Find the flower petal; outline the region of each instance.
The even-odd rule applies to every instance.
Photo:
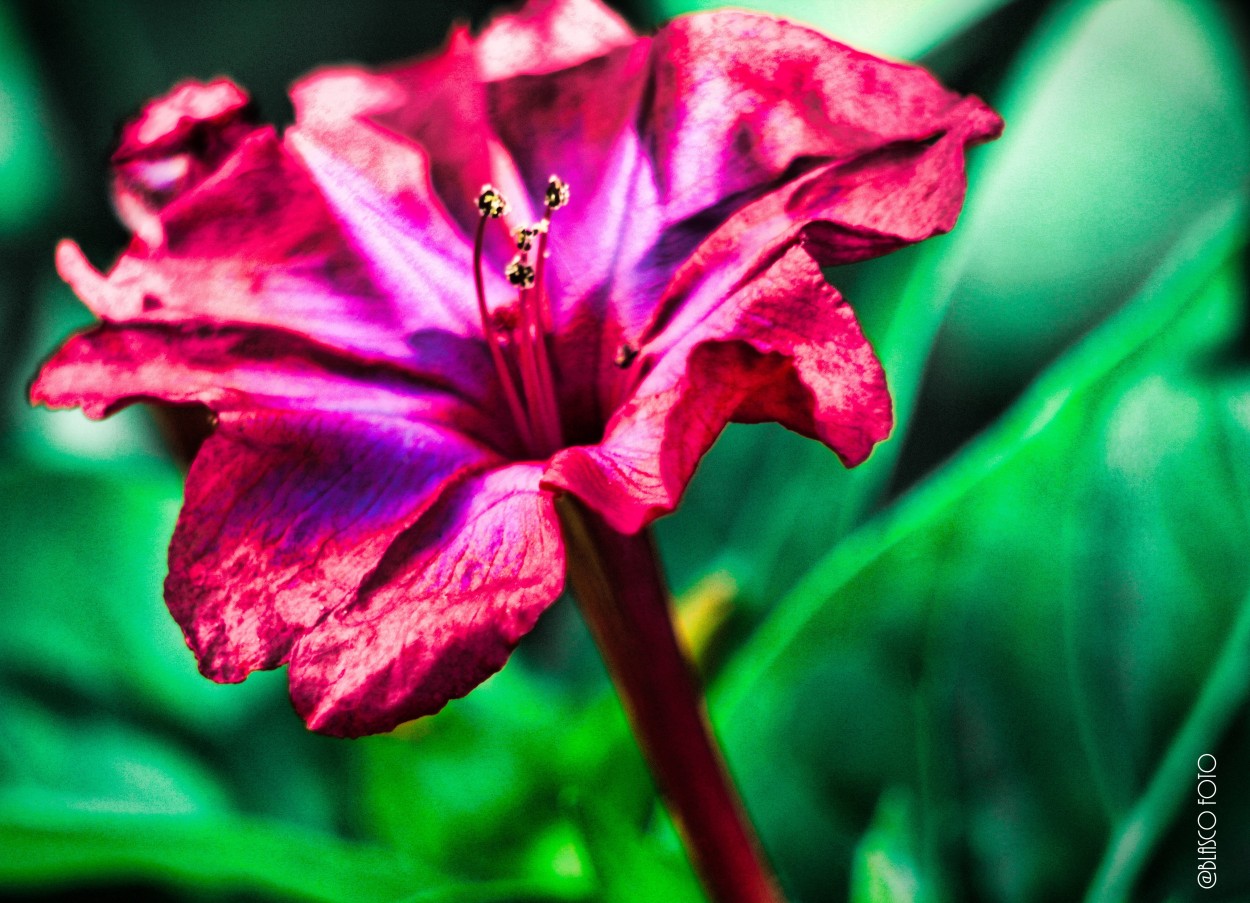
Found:
[[[384,108],[373,108],[369,118],[405,142],[421,148],[427,156],[431,181],[447,210],[466,236],[474,233],[479,217],[475,202],[484,184],[492,184],[504,194],[513,210],[508,225],[529,225],[534,213],[509,156],[499,140],[490,121],[474,43],[465,30],[454,31],[445,53],[370,77],[385,80],[398,99]],[[487,234],[496,241],[487,248],[498,262],[508,252],[505,242],[495,235]]]
[[[565,305],[576,306],[597,286],[613,283],[626,333],[645,316],[656,290],[704,238],[740,208],[816,167],[838,162],[838,175],[856,185],[866,182],[874,155],[901,145],[910,159],[947,134],[958,133],[958,146],[995,137],[1002,123],[981,101],[946,90],[925,70],[863,54],[811,30],[770,16],[734,11],[680,17],[647,40],[548,76],[515,79],[490,86],[491,118],[531,193],[539,195],[549,173],[557,172],[574,186],[573,204],[561,212],[552,232],[553,272],[566,280]],[[859,198],[842,215],[848,222],[879,230],[887,228],[905,205],[900,203],[882,212]],[[929,202],[941,207],[941,221],[953,220],[949,192]],[[878,185],[874,200],[881,203],[900,180]],[[919,185],[906,200],[912,205],[929,200]],[[841,180],[827,189],[824,207],[831,207]],[[962,199],[962,168],[954,182]],[[819,213],[813,198],[808,198],[809,215]]]
[[[627,396],[618,406],[599,445],[568,448],[554,455],[544,474],[544,485],[570,490],[604,517],[614,529],[631,534],[676,506],[698,462],[728,421],[751,422],[775,421],[829,445],[849,467],[861,462],[892,426],[890,401],[881,367],[850,310],[803,249],[792,248],[762,276],[748,282],[677,340],[645,348],[633,367],[645,375],[632,391],[620,384]]]
[[[256,128],[248,120],[249,98],[245,92],[227,79],[217,79],[207,84],[191,81],[181,83],[165,95],[148,103],[137,117],[123,125],[117,149],[111,158],[114,166],[114,198],[120,216],[132,230],[150,244],[158,244],[164,239],[159,214],[166,205],[210,176],[228,155]]]
[[[551,495],[539,489],[540,467],[515,463],[468,479],[449,492],[391,547],[381,565],[352,603],[337,609],[298,641],[291,655],[291,691],[296,708],[313,729],[340,736],[356,736],[389,730],[404,721],[438,711],[448,700],[462,696],[503,665],[513,648],[562,589],[564,570],[564,551]]]
[[[573,65],[634,41],[634,34],[616,14],[595,0],[538,0],[513,13],[497,16],[476,40],[463,28],[454,30],[443,53],[377,73],[353,66],[326,70],[301,81],[292,90],[299,126],[289,134],[293,145],[325,188],[341,188],[330,200],[352,230],[398,270],[403,257],[440,254],[450,266],[436,282],[450,284],[451,273],[468,273],[468,247],[464,239],[473,233],[478,215],[474,202],[483,184],[495,184],[513,205],[512,225],[529,225],[535,213],[510,159],[494,134],[487,107],[485,82],[552,71]],[[510,252],[503,238],[506,230],[492,230],[489,247],[499,266],[487,270],[488,279],[503,285],[496,272]],[[447,233],[448,220],[460,226],[459,246]],[[457,297],[471,305],[473,296],[470,284]],[[345,179],[344,165],[356,172]]]
[[[497,16],[479,37],[475,49],[480,77],[487,82],[523,75],[536,75],[571,67],[635,40],[633,32],[621,18],[597,0],[532,0],[516,12]]]
[[[154,153],[167,153],[187,150],[191,144],[202,145],[201,141],[192,137],[206,126],[222,129],[234,124],[251,101],[246,92],[228,79],[218,78],[206,84],[191,80],[178,84],[167,93],[147,103],[138,115],[124,124],[112,159],[116,162],[132,160]]]
[[[246,325],[298,331],[310,340],[351,355],[363,362],[385,361],[416,368],[412,338],[435,329],[470,336],[478,328],[455,317],[439,317],[430,305],[399,303],[375,277],[374,269],[345,235],[319,188],[267,127],[252,132],[212,175],[162,209],[163,242],[153,247],[138,238],[105,277],[95,271],[72,242],[58,248],[58,270],[99,318],[117,322],[198,323]]]
[[[426,149],[393,129],[397,125],[388,118],[395,109],[411,113],[412,101],[405,86],[393,76],[346,68],[318,73],[292,88],[298,124],[287,132],[285,142],[306,169],[353,244],[367,256],[375,276],[402,310],[421,310],[430,325],[468,336],[481,333],[472,272],[472,235],[477,226],[476,198],[484,182],[493,181],[488,162],[464,161],[467,172],[457,172],[457,180],[480,168],[475,184],[456,183],[461,194],[446,199],[456,219],[436,194]],[[488,298],[511,296],[500,266],[484,269]],[[454,129],[460,123],[442,111],[435,121]],[[458,132],[455,143],[467,150],[479,145]],[[454,59],[439,58],[427,64],[454,69]],[[504,229],[495,229],[496,242],[504,236]],[[464,87],[471,93],[479,88],[471,83]],[[425,107],[430,98],[422,98],[416,105]]]
[[[967,98],[968,118],[932,142],[897,143],[852,161],[825,164],[743,207],[708,236],[681,265],[649,313],[649,321],[632,340],[635,347],[671,344],[703,321],[724,298],[768,268],[791,249],[799,245],[822,266],[848,263],[884,254],[953,228],[965,195],[965,146],[982,138],[976,130],[986,108],[974,98]]]
[[[707,293],[710,304],[732,291],[747,271],[764,267],[802,237],[822,263],[832,264],[880,254],[952,227],[964,195],[964,146],[995,137],[1002,123],[982,102],[947,90],[923,69],[870,57],[803,27],[765,15],[725,11],[678,18],[656,34],[567,70],[492,84],[489,92],[492,122],[531,196],[540,193],[549,173],[556,172],[573,185],[572,202],[552,220],[548,269],[560,338],[558,356],[566,371],[591,374],[577,388],[612,382],[611,362],[622,343],[638,348],[656,333],[656,299],[666,294],[658,320],[693,297],[692,284],[719,277],[720,293]],[[601,392],[561,400],[587,421],[608,410]],[[668,289],[680,269],[678,292]],[[717,231],[717,243],[702,246]]]
[[[495,377],[483,343],[434,332],[423,340],[423,353],[430,358],[451,358],[441,369],[457,368],[465,374],[459,383],[476,387],[478,394],[471,399],[457,393],[455,386],[416,378],[406,369],[384,364],[366,365],[295,334],[272,329],[164,323],[104,324],[68,340],[44,365],[31,388],[31,400],[55,409],[81,407],[86,415],[98,420],[136,401],[203,405],[218,413],[253,410],[381,415],[446,424],[509,453],[516,441],[494,413],[503,403],[491,395]]]
[[[924,69],[859,52],[808,28],[775,18],[735,10],[679,18],[656,36],[657,88],[651,113],[659,175],[671,219],[676,220],[707,211],[731,196],[772,188],[773,180],[819,161],[851,161],[901,142],[925,142],[973,117],[982,140],[993,136],[1002,122],[981,103],[945,89]]]
[[[352,415],[277,415],[262,413],[223,414],[216,432],[205,442],[188,475],[185,503],[171,542],[165,597],[205,675],[220,682],[240,681],[252,670],[275,667],[287,659],[293,641],[322,621],[330,611],[349,602],[399,534],[421,517],[451,482],[499,460],[477,444],[449,430],[389,418]]]

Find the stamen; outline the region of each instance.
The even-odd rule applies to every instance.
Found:
[[[534,330],[537,334],[536,349],[536,362],[538,374],[544,385],[544,395],[551,399],[552,409],[556,408],[555,380],[544,336],[552,333],[554,327],[549,298],[545,290],[544,277],[546,266],[548,240],[552,214],[554,210],[567,204],[569,199],[569,187],[557,176],[551,175],[545,195],[546,209],[542,220],[533,227],[538,237],[536,254],[534,286],[529,293],[533,299]],[[558,411],[553,410],[552,415],[557,433],[562,441],[562,431]]]
[[[509,209],[503,196],[491,186],[484,186],[477,202],[481,215],[474,249],[474,272],[479,310],[488,344],[511,413],[528,451],[539,455],[556,450],[563,444],[562,425],[559,414],[555,380],[546,342],[554,326],[549,300],[544,289],[544,280],[548,234],[552,213],[569,203],[569,186],[554,174],[549,180],[544,196],[545,208],[543,219],[532,226],[516,229],[512,235],[519,254],[504,269],[504,275],[518,290],[518,305],[509,311],[514,316],[512,329],[505,327],[501,311],[492,317],[487,308],[481,269],[486,219],[502,217]],[[504,340],[510,354],[505,358]]]
[[[502,195],[487,185],[478,199],[478,207],[482,214],[476,231],[473,262],[475,287],[480,318],[486,342],[511,414],[523,444],[528,449],[533,449],[533,438],[531,429],[500,345],[500,337],[494,327],[486,302],[482,270],[482,262],[485,228],[488,219],[501,217],[508,207]]]
[[[639,350],[631,345],[627,343],[620,346],[614,359],[614,365],[621,369],[628,369],[632,364],[639,354]]]
[[[554,174],[550,176],[545,195],[545,201],[548,214],[553,211],[565,206],[569,203],[570,194],[568,184]]]
[[[493,186],[485,185],[477,201],[477,206],[483,217],[499,218],[506,214],[508,207],[507,201]]]
[[[531,424],[534,433],[540,444],[539,452],[553,451],[561,445],[558,427],[558,418],[554,402],[548,395],[540,375],[536,359],[536,347],[541,341],[541,336],[535,335],[527,308],[526,290],[521,290],[522,314],[520,335],[516,344],[517,360],[526,404],[532,416]]]
[[[505,269],[505,276],[511,284],[521,289],[527,289],[534,285],[535,279],[535,268],[526,263],[523,257],[518,256],[511,261]]]
[[[547,239],[550,220],[546,218],[539,225],[541,226],[536,255],[536,294],[539,311],[539,321],[546,332],[551,332],[553,328],[553,320],[549,300],[545,291],[544,277],[547,254]]]
[[[518,243],[521,253],[510,262],[504,272],[508,280],[519,289],[520,328],[522,339],[517,345],[517,357],[526,404],[531,416],[531,426],[536,437],[550,451],[562,446],[562,434],[549,365],[546,357],[545,332],[541,327],[535,306],[538,301],[536,293],[531,290],[535,283],[535,268],[528,263],[528,247],[531,234],[538,234],[536,230],[518,230]]]
[[[540,233],[539,225],[531,227],[520,227],[515,230],[514,236],[516,245],[519,251],[524,252],[530,251],[532,247],[534,237]]]

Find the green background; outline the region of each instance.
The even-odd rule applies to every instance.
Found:
[[[1004,138],[973,153],[967,209],[955,233],[879,261],[827,273],[854,305],[886,365],[901,420],[895,435],[859,470],[844,472],[828,450],[771,426],[731,428],[704,462],[679,513],[656,525],[663,555],[699,647],[713,717],[752,814],[793,901],[1250,901],[1250,352],[1246,321],[1246,217],[1250,148],[1245,30],[1231,1],[778,0],[744,4],[802,20],[869,51],[925,63],[952,87],[981,94],[1007,119]],[[165,549],[180,502],[181,480],[147,411],[135,407],[104,423],[25,407],[24,389],[40,358],[89,317],[52,271],[54,241],[72,235],[98,265],[113,258],[127,238],[108,207],[105,164],[118,122],[180,78],[228,74],[252,89],[267,120],[290,122],[283,86],[313,66],[347,59],[378,63],[434,49],[455,17],[483,21],[490,4],[152,1],[0,3],[0,899],[23,900],[698,901],[699,893],[573,606],[561,601],[498,676],[436,717],[354,743],[308,734],[289,707],[282,671],[223,688],[201,678],[160,598]],[[1218,883],[1198,887],[1197,758],[1217,757]],[[702,4],[657,0],[621,7],[643,29]]]

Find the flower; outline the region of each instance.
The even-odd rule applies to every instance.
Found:
[[[981,101],[948,92],[923,70],[862,54],[803,27],[763,15],[727,11],[681,17],[651,37],[638,37],[596,0],[544,0],[497,19],[477,38],[458,28],[442,53],[378,72],[352,67],[322,70],[293,87],[297,121],[282,134],[251,122],[247,95],[227,80],[182,84],[126,125],[114,158],[116,206],[135,238],[105,276],[69,241],[58,247],[58,270],[101,322],[64,343],[37,375],[31,399],[98,418],[134,401],[207,405],[217,424],[193,463],[170,551],[166,599],[205,675],[226,683],[287,662],[294,705],[313,729],[348,737],[379,731],[438,709],[494,673],[563,587],[565,550],[553,498],[568,492],[621,533],[634,533],[675,507],[699,460],[728,421],[776,421],[825,443],[849,466],[861,462],[892,427],[883,372],[850,311],[819,268],[878,255],[953,227],[963,198],[965,147],[997,136],[1002,122]]]

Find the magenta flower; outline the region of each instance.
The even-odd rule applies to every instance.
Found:
[[[699,460],[728,421],[774,421],[826,443],[849,467],[862,461],[891,428],[890,403],[881,369],[849,309],[819,269],[884,253],[951,228],[964,198],[964,148],[996,136],[1002,123],[980,100],[949,93],[922,70],[861,54],[800,26],[743,11],[692,15],[642,38],[593,0],[547,0],[497,20],[477,38],[457,29],[443,53],[387,70],[325,69],[294,86],[297,122],[282,135],[248,121],[246,94],[226,80],[181,85],[126,126],[114,157],[116,206],[136,237],[106,276],[93,269],[73,242],[58,248],[58,270],[101,321],[68,341],[37,375],[31,398],[55,408],[78,406],[97,419],[133,401],[207,405],[218,421],[187,475],[186,501],[171,544],[166,598],[206,676],[224,682],[289,662],[292,700],[312,729],[345,736],[377,732],[437,710],[496,671],[564,585],[566,546],[554,502],[567,493],[619,534],[633,534],[675,507]]]

